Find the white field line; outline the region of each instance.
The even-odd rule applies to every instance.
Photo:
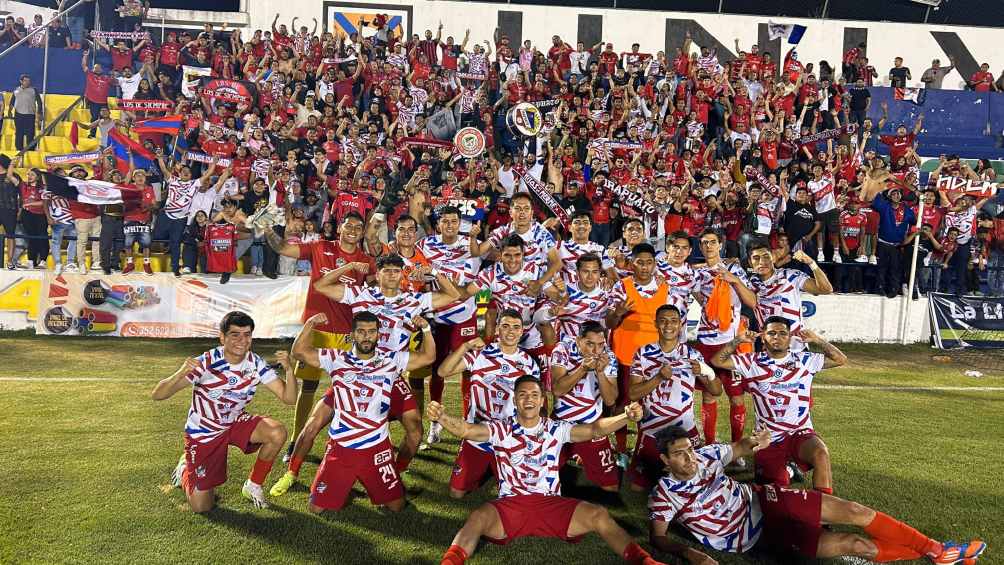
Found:
[[[971,387],[957,386],[895,386],[873,385],[831,385],[821,384],[813,386],[813,390],[861,390],[884,391],[917,392],[942,391],[949,392],[1004,392],[1004,386],[997,387],[993,386],[975,386]],[[0,382],[62,383],[79,382],[109,382],[132,383],[151,383],[154,379],[109,377],[0,377]],[[446,379],[448,384],[459,384],[459,379]]]

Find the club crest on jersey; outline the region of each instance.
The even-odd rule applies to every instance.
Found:
[[[200,478],[205,478],[206,476],[206,470],[204,466],[198,466],[195,471],[197,477]]]
[[[228,379],[228,384],[232,386],[237,384],[238,380],[237,376],[231,375]]]
[[[319,482],[316,487],[316,490],[318,494],[323,494],[324,492],[327,488],[327,486],[325,482]]]

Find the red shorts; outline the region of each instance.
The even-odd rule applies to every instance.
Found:
[[[863,233],[867,235],[874,235],[878,233],[878,230],[880,221],[880,217],[878,212],[874,210],[868,210],[866,213],[866,220]]]
[[[766,484],[754,487],[764,519],[761,536],[758,542],[763,547],[772,551],[780,550],[796,553],[808,558],[816,558],[819,540],[823,530],[821,519],[822,493],[814,490],[791,489],[778,485]]]
[[[468,321],[456,324],[443,324],[437,323],[432,325],[433,336],[436,347],[436,359],[434,364],[437,368],[448,355],[459,348],[465,343],[477,337],[477,316],[473,316]],[[434,371],[433,378],[443,378]]]
[[[558,496],[547,496],[538,494],[510,496],[490,501],[498,513],[506,536],[502,539],[484,538],[489,542],[502,545],[521,537],[543,537],[556,538],[573,543],[579,542],[584,536],[568,537],[568,529],[576,508],[581,501],[575,499]]]
[[[417,403],[408,384],[401,379],[397,379],[392,387],[388,419],[393,420],[399,420],[403,414],[409,411],[418,409]],[[330,408],[334,409],[333,400],[333,388],[329,386],[323,398],[323,402]]]
[[[313,482],[309,499],[311,504],[329,510],[340,510],[346,503],[352,487],[357,480],[363,484],[373,505],[382,505],[405,496],[404,488],[396,469],[391,445],[388,439],[373,447],[364,449],[353,449],[342,447],[329,438],[324,457]]]
[[[525,350],[537,363],[540,368],[540,381],[544,388],[545,392],[551,391],[550,356],[555,346],[542,345],[538,347]],[[546,394],[545,401],[546,403]]]
[[[601,487],[615,486],[619,485],[619,474],[613,456],[613,448],[608,437],[588,441],[565,444],[562,450],[559,461],[559,467],[563,467],[570,457],[577,455],[580,459],[587,478],[593,483]]]
[[[185,459],[186,465],[182,482],[188,492],[194,489],[206,491],[223,484],[227,478],[227,458],[228,446],[233,445],[248,454],[258,450],[261,444],[251,443],[251,437],[262,417],[243,412],[226,430],[211,440],[199,443],[185,434]]]
[[[817,436],[813,430],[803,429],[786,436],[782,441],[772,444],[768,447],[759,451],[754,455],[755,463],[755,478],[757,483],[764,484],[773,483],[779,485],[786,486],[790,484],[790,480],[786,467],[789,462],[794,462],[804,471],[811,469],[811,464],[801,460],[798,456],[799,450],[802,444]]]
[[[629,395],[630,381],[630,374],[631,366],[618,362],[618,376],[617,380],[618,388],[618,397],[616,402],[616,406],[624,406],[628,404],[630,399]]]
[[[716,376],[720,380],[727,395],[731,397],[742,396],[743,390],[741,385],[742,381],[740,377],[730,370],[718,368],[711,365],[710,361],[717,352],[724,347],[727,343],[714,345],[704,344],[698,340],[692,345],[703,356],[705,363],[712,367]],[[701,380],[695,378],[695,388],[706,393],[706,389]]]
[[[664,473],[665,465],[660,458],[660,454],[655,438],[647,433],[641,433],[627,470],[629,480],[635,485],[647,490],[655,486]],[[701,443],[696,428],[692,428],[689,432],[691,442],[695,449],[699,447]]]
[[[462,441],[461,446],[456,457],[450,481],[450,487],[456,490],[467,492],[473,491],[481,486],[489,473],[494,474],[495,470],[495,458],[493,453],[483,451],[474,447],[466,441]]]

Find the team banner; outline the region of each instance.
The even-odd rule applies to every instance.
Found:
[[[984,348],[988,349],[1004,347],[1004,298],[993,298],[969,296],[956,296],[951,294],[929,293],[930,322],[935,346],[942,349],[961,347]]]
[[[857,124],[851,123],[840,127],[819,132],[798,138],[796,143],[802,145],[812,144],[817,142],[840,137],[844,135],[850,135],[854,134],[857,128]]]
[[[645,199],[644,195],[638,192],[633,191],[619,184],[612,180],[608,179],[605,182],[604,187],[618,197],[620,204],[629,206],[644,214],[654,214],[658,212],[655,206]]]
[[[250,107],[256,103],[258,94],[256,85],[253,82],[224,79],[208,78],[201,78],[203,91],[202,95],[212,100],[241,104]]]
[[[183,65],[182,68],[181,93],[187,98],[195,98],[197,90],[201,84],[204,77],[211,77],[212,68]]]
[[[455,147],[453,142],[442,140],[429,138],[409,137],[399,139],[397,143],[402,146],[410,148],[415,147],[434,149],[448,149],[452,151]]]
[[[136,99],[120,99],[118,102],[118,108],[122,110],[135,112],[139,111],[152,112],[168,112],[172,111],[174,107],[174,103],[170,101],[158,100]]]
[[[758,168],[748,165],[743,171],[746,177],[761,185],[761,187],[774,197],[780,196],[780,191],[779,187],[770,182],[762,173]]]
[[[965,178],[945,176],[940,176],[936,183],[936,188],[940,191],[944,190],[957,197],[964,193],[979,198],[985,198],[993,196],[1000,185],[987,181],[974,180]]]
[[[458,79],[477,80],[482,81],[486,79],[486,75],[482,74],[464,73],[458,72],[454,74]]]
[[[204,153],[189,151],[185,155],[185,159],[191,161],[208,164],[215,164],[221,167],[229,167],[233,160],[226,158],[219,158]]]
[[[58,155],[51,155],[44,158],[45,164],[56,166],[68,164],[91,163],[99,159],[101,155],[101,151],[94,151],[90,152],[83,152]]]
[[[125,32],[103,31],[94,30],[90,32],[90,36],[94,38],[120,40],[118,39],[129,40],[133,40],[137,41],[150,38],[149,32]]]
[[[200,126],[201,129],[206,132],[212,134],[216,132],[220,132],[225,137],[233,136],[240,140],[244,140],[244,132],[238,130],[209,122],[203,121]]]
[[[275,280],[259,277],[233,277],[227,285],[220,285],[217,277],[195,275],[179,279],[168,273],[151,276],[122,276],[54,275],[46,272],[42,282],[36,328],[37,334],[54,335],[96,335],[122,337],[178,338],[189,337],[215,337],[219,335],[218,324],[226,313],[235,310],[247,313],[255,320],[255,338],[293,337],[298,333],[309,281],[307,277],[283,277]]]
[[[551,108],[555,108],[561,104],[562,100],[558,99],[550,99],[548,100],[543,100],[531,102],[530,103],[539,109],[543,111]]]
[[[513,166],[513,170],[526,185],[532,193],[536,195],[555,216],[566,230],[569,228],[570,220],[567,213],[554,198],[552,194],[548,191],[545,184],[536,178],[526,172],[525,168],[521,165]]]

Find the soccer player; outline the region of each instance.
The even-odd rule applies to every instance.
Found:
[[[566,299],[563,304],[554,304],[548,314],[555,316],[558,341],[573,340],[579,337],[581,325],[589,321],[594,321],[604,327],[606,313],[613,307],[612,295],[601,286],[602,261],[599,255],[587,253],[576,259],[576,272],[575,281],[566,284]]]
[[[470,397],[466,405],[466,420],[472,424],[511,417],[514,413],[514,385],[517,378],[526,375],[539,378],[540,370],[533,358],[519,346],[524,332],[523,318],[519,312],[506,309],[499,314],[496,343],[487,345],[479,338],[466,342],[459,348],[448,355],[439,368],[444,376],[456,374],[466,370],[470,372]],[[486,476],[494,466],[494,457],[491,445],[485,442],[466,441],[461,443],[455,462],[450,482],[450,495],[455,498],[461,498],[481,485]]]
[[[480,268],[481,261],[477,237],[460,235],[459,231],[462,218],[460,210],[453,206],[440,207],[436,226],[438,233],[426,237],[417,244],[417,249],[428,261],[431,266],[449,276],[459,288],[466,288]],[[472,295],[465,300],[454,303],[435,312],[433,335],[436,342],[437,358],[433,365],[429,387],[430,399],[441,402],[444,385],[444,374],[439,368],[448,353],[459,349],[466,342],[477,337],[476,299]],[[433,444],[439,441],[442,426],[431,422],[426,444]],[[477,234],[477,224],[473,228]]]
[[[639,440],[627,472],[634,491],[649,490],[663,473],[655,438],[657,433],[667,427],[678,426],[689,431],[690,437],[696,441],[698,436],[694,420],[693,403],[695,385],[699,382],[707,394],[718,396],[722,393],[722,385],[712,369],[706,365],[698,350],[687,345],[684,330],[686,322],[675,305],[661,305],[654,316],[658,334],[658,341],[641,346],[635,354],[630,369],[630,385],[628,398],[632,401],[641,401],[645,414],[639,425]]]
[[[600,419],[605,407],[610,408],[617,402],[617,362],[606,341],[606,333],[604,327],[596,321],[587,321],[580,326],[578,338],[561,340],[556,346],[551,357],[552,392],[555,398],[553,417],[575,424],[590,424]],[[586,441],[569,444],[561,451],[560,469],[571,455],[579,457],[588,479],[605,491],[618,492],[619,476],[613,455],[613,448],[608,437],[604,436]]]
[[[827,447],[814,431],[810,414],[811,385],[816,373],[823,369],[845,365],[847,358],[840,350],[807,328],[802,328],[800,334],[805,343],[818,345],[824,353],[814,353],[803,348],[791,349],[791,321],[783,317],[775,316],[765,320],[762,336],[764,351],[754,353],[734,354],[740,343],[753,343],[755,336],[746,332],[738,335],[715,354],[711,361],[714,366],[734,371],[741,387],[749,392],[753,399],[758,424],[771,431],[771,445],[755,454],[755,474],[757,482],[789,485],[788,463],[793,462],[803,471],[813,469],[813,489],[832,495],[832,473]]]
[[[745,322],[740,315],[743,304],[755,309],[757,301],[744,270],[738,261],[726,261],[722,259],[723,239],[721,232],[708,228],[701,233],[699,240],[705,263],[695,267],[695,291],[698,302],[702,305],[701,316],[698,324],[696,348],[706,360],[710,360],[721,347],[735,336],[737,331]],[[730,417],[731,441],[735,442],[741,439],[745,425],[746,409],[741,388],[734,384],[730,372],[715,368],[715,374],[728,396]],[[708,444],[716,442],[717,404],[715,395],[706,393],[698,381],[697,388],[702,391],[702,403],[701,407],[704,442]],[[744,460],[738,458],[737,467],[745,464]]]
[[[190,357],[173,375],[158,382],[152,393],[153,400],[166,400],[190,384],[193,388],[192,400],[185,428],[185,449],[181,479],[191,510],[197,513],[207,512],[213,508],[215,500],[214,489],[225,482],[227,477],[227,448],[232,444],[246,453],[259,452],[250,475],[243,485],[242,493],[257,508],[267,507],[262,485],[287,437],[286,428],[278,421],[268,417],[253,415],[245,411],[260,384],[265,387],[287,404],[294,404],[297,387],[287,352],[277,352],[276,360],[285,370],[285,380],[280,380],[275,371],[259,356],[252,352],[253,319],[245,313],[233,311],[225,315],[220,324],[220,346],[197,357]]]
[[[754,275],[750,280],[751,287],[757,296],[757,306],[755,310],[761,329],[767,317],[780,316],[791,321],[791,333],[797,336],[802,326],[802,291],[815,295],[823,295],[833,293],[833,288],[825,273],[812,258],[802,251],[797,251],[791,256],[794,260],[807,264],[813,275],[812,279],[799,270],[775,268],[773,255],[766,241],[758,241],[751,244],[749,252],[749,259]],[[795,344],[797,348],[801,340],[796,340]]]
[[[314,284],[315,289],[333,301],[349,305],[354,314],[367,311],[376,314],[381,321],[377,348],[380,353],[393,353],[408,350],[413,330],[411,320],[457,299],[460,295],[448,277],[438,274],[437,281],[446,292],[422,293],[400,291],[405,263],[397,254],[382,256],[376,260],[378,288],[348,285],[338,282],[344,273],[356,269],[365,268],[364,264],[351,263],[326,274]],[[332,421],[333,405],[330,389],[323,399],[317,402],[306,425],[295,440],[288,470],[269,492],[274,497],[283,495],[296,481],[303,462],[313,445],[316,435]],[[392,407],[389,419],[399,419],[406,430],[394,464],[399,474],[405,471],[417,450],[422,433],[422,418],[410,389],[403,381],[399,381],[392,392]]]
[[[562,264],[561,275],[566,285],[575,282],[578,268],[577,263],[580,258],[588,253],[601,258],[601,266],[607,277],[606,281],[609,288],[618,278],[614,262],[608,255],[605,247],[589,239],[592,228],[591,216],[589,212],[579,211],[573,214],[570,221],[570,239],[561,240],[558,245],[558,254]]]
[[[691,253],[691,244],[688,233],[684,231],[675,231],[667,236],[667,250],[665,254],[665,264],[657,264],[661,276],[665,278],[668,285],[671,304],[677,307],[683,319],[686,320],[689,306],[694,297],[697,284],[694,270],[687,261]]]
[[[554,238],[543,225],[535,221],[532,200],[529,193],[521,192],[513,195],[510,202],[510,212],[512,223],[498,227],[490,233],[487,241],[479,244],[479,256],[483,256],[494,250],[501,251],[502,244],[512,235],[520,236],[526,244],[525,261],[529,264],[539,264],[546,269],[541,279],[541,284],[548,282],[560,272],[562,265]],[[470,233],[474,239],[480,231],[475,225]]]
[[[382,505],[393,511],[400,511],[405,507],[404,489],[395,465],[388,430],[388,417],[393,391],[403,372],[428,365],[435,359],[435,347],[432,339],[423,340],[421,349],[413,353],[406,351],[383,353],[377,350],[380,320],[373,312],[359,312],[352,317],[352,350],[312,347],[310,335],[315,326],[326,323],[324,312],[309,318],[293,344],[292,353],[297,360],[325,371],[331,378],[334,411],[329,429],[329,440],[324,458],[313,482],[308,509],[314,513],[344,508],[356,479],[362,483],[374,505]],[[422,317],[416,317],[414,323],[426,333],[430,331],[428,323]]]
[[[348,338],[351,330],[352,311],[350,307],[330,300],[312,286],[326,273],[345,265],[355,263],[357,267],[342,272],[340,279],[347,284],[363,285],[375,272],[375,265],[372,258],[367,255],[360,244],[364,228],[363,218],[356,213],[348,212],[339,226],[337,241],[320,240],[295,245],[286,243],[285,239],[268,227],[264,230],[267,244],[280,255],[297,259],[309,259],[311,264],[311,281],[302,320],[305,321],[317,313],[325,313],[325,322],[313,328],[312,345],[318,348],[337,348],[346,350],[351,348]],[[303,428],[310,414],[319,379],[324,375],[323,371],[301,362],[296,364],[296,376],[303,381],[294,414],[294,441]],[[295,445],[291,441],[286,456],[291,456]]]
[[[754,486],[737,482],[725,474],[724,469],[735,458],[754,456],[769,444],[770,432],[764,429],[758,435],[730,444],[714,444],[695,450],[685,429],[670,427],[660,432],[658,440],[661,457],[668,470],[650,496],[650,541],[657,549],[684,558],[690,563],[711,564],[717,562],[702,552],[668,538],[670,522],[676,522],[707,547],[724,552],[743,553],[755,546],[776,552],[791,552],[810,559],[850,556],[881,562],[930,558],[934,564],[975,563],[987,546],[977,539],[967,544],[935,541],[910,526],[883,513],[853,502],[819,492],[795,489],[773,484]],[[826,530],[826,525],[847,525],[862,528],[866,535]]]
[[[538,379],[523,375],[514,384],[516,412],[504,418],[494,418],[482,423],[473,423],[447,415],[439,403],[430,403],[426,411],[431,421],[440,421],[454,435],[469,442],[487,443],[497,452],[496,471],[499,481],[499,498],[480,506],[472,512],[443,557],[440,565],[462,565],[475,550],[481,538],[502,545],[524,536],[551,537],[574,543],[587,534],[595,532],[628,563],[643,565],[660,565],[609,516],[604,507],[560,496],[558,457],[564,445],[571,442],[583,442],[605,437],[630,421],[638,421],[641,416],[641,407],[632,402],[619,416],[602,418],[590,424],[578,424],[541,417],[544,392]]]

